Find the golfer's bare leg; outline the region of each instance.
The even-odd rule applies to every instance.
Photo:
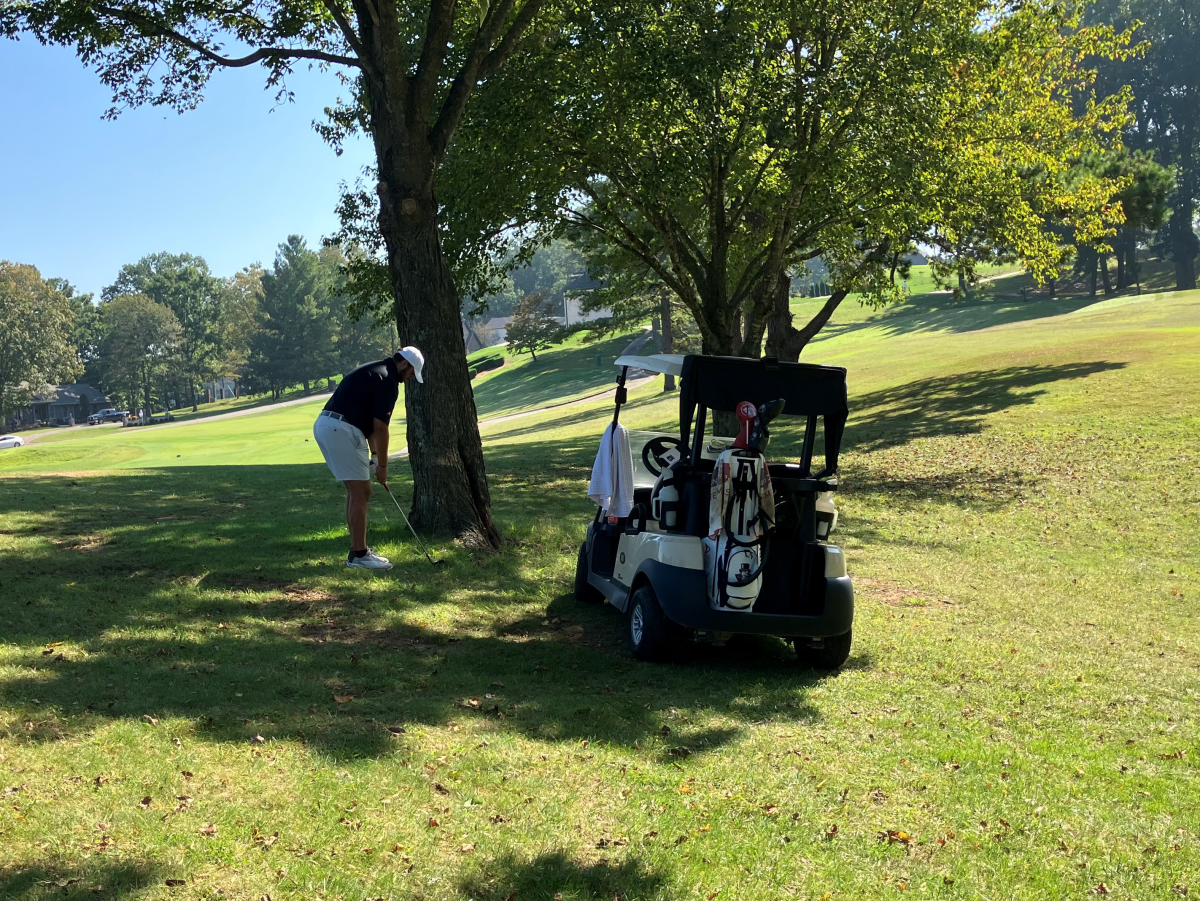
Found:
[[[347,522],[352,542],[352,549],[356,551],[366,550],[367,546],[366,539],[368,516],[368,505],[372,490],[370,482],[365,480],[349,480],[344,483],[347,491]]]

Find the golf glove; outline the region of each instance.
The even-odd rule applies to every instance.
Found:
[[[374,476],[377,468],[378,462],[377,458],[373,454],[369,460],[369,475]]]

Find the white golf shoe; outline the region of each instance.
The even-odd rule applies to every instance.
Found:
[[[376,553],[368,548],[366,555],[361,557],[355,557],[352,552],[347,559],[347,567],[352,568],[361,568],[370,570],[383,571],[390,570],[393,566],[388,559]]]

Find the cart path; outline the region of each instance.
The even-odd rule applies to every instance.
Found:
[[[238,410],[180,421],[148,426],[137,426],[138,433],[160,429],[182,427],[250,415],[307,403],[330,397],[332,392],[326,392],[269,404],[251,406]],[[55,429],[25,438],[26,444],[30,444],[42,437],[52,434],[56,435],[80,429],[94,431],[108,427],[121,428],[115,424],[103,424],[99,426],[90,426],[86,424],[78,424],[74,426]]]

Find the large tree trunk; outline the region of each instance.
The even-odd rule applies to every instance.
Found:
[[[1113,294],[1108,263],[1108,254],[1105,253],[1098,256],[1098,264],[1102,277],[1103,293],[1107,296]]]
[[[802,329],[796,329],[793,324],[793,317],[790,311],[790,299],[789,295],[790,279],[782,272],[776,287],[772,313],[768,323],[768,352],[785,362],[797,362],[802,351],[827,323],[848,292],[840,289],[832,292],[822,307]]]
[[[426,358],[423,384],[413,380],[405,385],[408,443],[414,483],[413,524],[454,534],[475,547],[499,547],[500,538],[491,516],[490,497],[459,312],[460,302],[438,240],[436,200],[432,191],[432,163],[411,149],[414,143],[389,129],[376,127],[375,138],[379,164],[380,228],[386,244],[400,344],[419,346]],[[407,160],[400,154],[407,149]]]
[[[674,350],[672,315],[671,292],[665,286],[661,292],[661,305],[660,309],[661,329],[661,348],[663,354],[672,354]],[[672,391],[676,388],[674,375],[667,372],[664,376],[664,391]]]
[[[1120,227],[1118,234],[1114,255],[1117,263],[1116,284],[1116,291],[1123,291],[1127,286],[1126,252],[1128,240],[1127,236],[1128,230]]]
[[[1175,269],[1176,290],[1190,290],[1196,287],[1197,275],[1196,266],[1197,246],[1198,242],[1192,224],[1194,202],[1190,196],[1186,196],[1185,188],[1181,185],[1179,195],[1170,222],[1171,251]]]

